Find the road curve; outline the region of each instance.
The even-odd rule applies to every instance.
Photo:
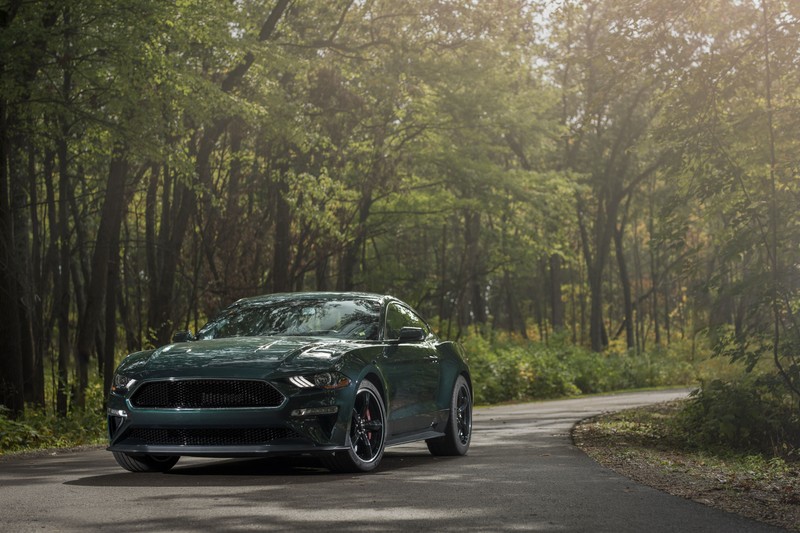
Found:
[[[168,474],[134,474],[121,470],[107,451],[97,449],[40,456],[13,457],[0,460],[0,531],[234,531],[260,530],[287,531],[322,529],[329,531],[435,531],[670,532],[774,532],[782,530],[719,511],[639,485],[599,466],[571,444],[569,431],[578,420],[600,413],[667,400],[685,395],[686,391],[657,391],[593,397],[476,409],[472,447],[465,458],[433,458],[422,443],[388,449],[380,469],[369,475],[331,475],[311,459],[223,460],[184,458]]]

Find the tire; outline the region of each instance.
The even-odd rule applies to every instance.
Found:
[[[123,468],[132,472],[166,472],[172,468],[179,460],[181,456],[165,456],[143,455],[134,455],[118,452],[112,452],[117,463]]]
[[[454,385],[450,405],[450,411],[444,436],[426,440],[426,443],[431,454],[437,456],[456,456],[465,455],[468,451],[471,439],[472,421],[472,393],[464,376],[459,376]]]
[[[384,453],[386,434],[386,413],[384,403],[378,390],[371,382],[365,380],[360,385],[355,397],[350,424],[346,441],[348,446],[347,450],[339,451],[322,458],[325,466],[335,472],[350,472],[354,473],[371,471],[378,467]]]

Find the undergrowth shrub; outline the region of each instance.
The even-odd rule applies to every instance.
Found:
[[[106,436],[102,386],[98,384],[92,384],[87,391],[87,409],[72,409],[67,417],[56,416],[51,409],[28,407],[20,418],[11,419],[7,409],[0,405],[0,454],[11,452],[54,447],[70,447],[88,444],[98,444],[104,442]]]
[[[480,335],[472,335],[462,341],[469,358],[477,403],[486,404],[542,398],[550,398],[634,388],[673,385],[686,385],[697,381],[692,364],[680,351],[662,349],[638,355],[619,350],[612,350],[599,354],[557,338],[548,344],[509,337],[498,337],[492,341]]]
[[[796,407],[790,401],[789,396],[783,393],[783,386],[773,374],[755,377],[751,376],[737,381],[711,380],[696,391],[675,419],[676,429],[682,433],[686,442],[694,447],[729,449],[741,451],[753,451],[780,456],[796,456],[800,450],[800,417]]]

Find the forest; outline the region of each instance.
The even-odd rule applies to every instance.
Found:
[[[614,349],[633,359],[681,345],[704,348],[747,369],[765,368],[775,392],[800,405],[800,3],[794,0],[270,0],[1,0],[0,15],[0,403],[11,418],[41,406],[63,416],[86,405],[91,382],[109,382],[114,366],[125,353],[167,343],[176,330],[195,330],[217,311],[240,297],[274,292],[352,290],[393,294],[415,306],[446,339],[509,337],[579,347],[600,360]]]

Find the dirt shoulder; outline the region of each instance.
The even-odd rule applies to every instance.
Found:
[[[586,420],[574,427],[572,435],[574,444],[600,464],[645,485],[707,505],[791,530],[800,531],[800,463],[766,459],[759,456],[736,456],[722,457],[706,453],[683,449],[671,439],[666,421],[678,408],[678,401],[655,406],[599,416]]]

